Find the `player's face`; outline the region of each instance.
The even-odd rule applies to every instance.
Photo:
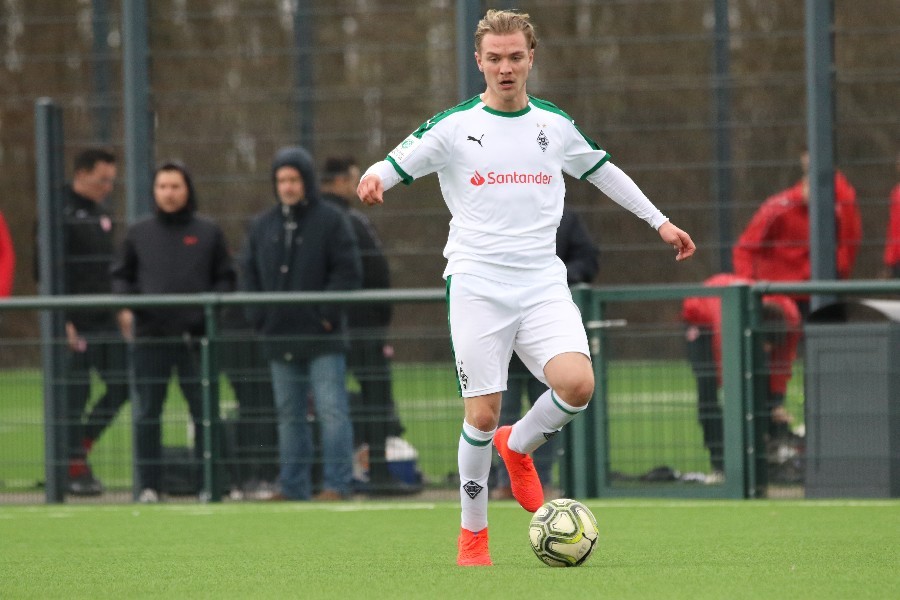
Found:
[[[156,203],[160,210],[166,213],[174,213],[179,211],[186,206],[189,198],[189,191],[186,182],[182,173],[176,170],[165,170],[157,173],[154,183],[154,198]]]
[[[284,166],[277,169],[276,174],[276,188],[279,199],[281,203],[289,206],[295,205],[302,201],[305,197],[305,188],[302,177],[297,169],[289,166]]]
[[[527,104],[526,82],[533,63],[534,51],[528,47],[525,35],[522,31],[504,35],[488,33],[482,38],[480,50],[476,54],[476,60],[479,68],[484,74],[487,87],[484,97],[485,104],[494,109],[505,111],[514,111],[523,109]]]

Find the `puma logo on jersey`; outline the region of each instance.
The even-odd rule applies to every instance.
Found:
[[[481,139],[482,140],[484,136],[482,133],[481,137],[477,138],[476,138],[472,136],[467,136],[467,141],[473,141],[477,143],[481,147],[483,147]]]

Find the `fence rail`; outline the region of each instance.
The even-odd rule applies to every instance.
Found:
[[[760,381],[770,373],[755,347],[766,331],[758,313],[762,296],[768,294],[818,294],[848,299],[865,296],[900,297],[900,281],[772,283],[716,288],[688,285],[577,287],[572,291],[586,322],[598,384],[595,398],[586,414],[569,425],[555,457],[554,485],[567,494],[581,497],[608,496],[754,497],[786,490],[802,494],[802,478],[782,487],[770,477],[765,438],[759,431],[768,418],[760,401]],[[400,349],[393,365],[393,384],[399,412],[427,482],[424,490],[453,497],[455,454],[451,448],[458,433],[460,407],[452,376],[452,359],[423,360],[419,347],[436,345],[449,349],[449,339],[443,327],[406,326],[405,311],[442,303],[446,295],[443,289],[399,289],[380,291],[190,295],[17,297],[0,300],[0,318],[7,320],[30,311],[137,308],[163,306],[204,306],[209,335],[202,349],[202,380],[209,382],[204,396],[205,416],[198,433],[212,443],[216,425],[241,406],[239,399],[219,373],[214,351],[225,338],[243,352],[258,348],[253,332],[222,332],[218,308],[265,304],[390,302],[405,307],[396,311],[389,342]],[[60,435],[66,384],[65,373],[0,364],[5,409],[0,409],[0,501],[39,502],[42,488],[45,502],[66,502],[64,442],[48,445],[39,438]],[[721,297],[722,307],[722,395],[724,450],[724,479],[714,485],[691,484],[683,475],[709,471],[698,423],[697,390],[682,349],[682,324],[660,316],[673,312],[655,309],[689,297]],[[107,497],[126,501],[137,494],[127,482],[133,467],[127,416],[102,443],[101,468],[119,494]],[[213,450],[203,460],[203,493],[207,499],[220,500],[229,487],[220,479],[227,459]],[[806,386],[811,367],[801,358],[792,368],[803,375],[792,378],[786,401],[802,431]],[[0,345],[15,353],[47,345],[64,349],[66,339],[60,332],[50,340],[4,338],[0,319]],[[172,438],[171,423],[189,423],[184,409],[167,409],[164,438]],[[240,378],[263,381],[269,375],[263,370],[244,369]],[[32,395],[43,388],[44,404],[36,404]],[[623,307],[629,308],[629,319],[617,317]]]

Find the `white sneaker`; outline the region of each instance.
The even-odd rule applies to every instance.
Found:
[[[144,488],[140,493],[138,497],[138,502],[146,504],[159,503],[159,496],[155,489],[148,488]]]
[[[696,483],[708,485],[716,484],[720,484],[724,482],[724,474],[720,471],[715,470],[709,473],[697,472],[692,472],[684,473],[679,480],[686,483]]]
[[[258,484],[254,490],[248,492],[247,495],[254,500],[266,501],[271,500],[281,492],[277,484],[269,482],[263,481]]]
[[[724,483],[725,479],[723,471],[714,470],[706,475],[705,484],[709,485],[718,484]]]

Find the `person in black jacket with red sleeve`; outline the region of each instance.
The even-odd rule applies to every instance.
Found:
[[[119,255],[111,269],[113,294],[184,294],[233,291],[236,277],[224,235],[220,227],[210,220],[196,215],[197,203],[190,173],[182,163],[168,161],[156,169],[153,182],[153,194],[156,207],[155,214],[136,223],[129,228]],[[181,390],[187,402],[195,430],[195,457],[203,457],[204,437],[196,426],[203,421],[202,393],[199,350],[206,333],[204,310],[199,306],[133,309],[133,324],[128,311],[120,312],[120,325],[125,335],[135,332],[134,369],[138,396],[135,428],[136,434],[135,450],[141,502],[157,502],[161,488],[161,416],[172,369],[176,370]]]
[[[115,310],[94,308],[66,310],[65,331],[68,350],[66,364],[66,409],[68,468],[67,490],[69,494],[81,496],[100,495],[103,491],[102,483],[94,474],[87,458],[95,443],[114,420],[123,405],[129,399],[127,349],[116,325]],[[114,188],[117,173],[116,156],[104,148],[88,148],[75,157],[72,182],[64,188],[65,205],[63,219],[64,253],[63,273],[64,293],[70,295],[93,294],[109,294],[111,289],[109,272],[114,253],[116,227],[107,201]],[[92,403],[92,380],[103,382],[102,392]]]
[[[280,499],[307,500],[312,496],[311,469],[314,454],[310,425],[307,419],[308,396],[312,393],[320,436],[322,465],[322,489],[314,496],[316,500],[338,500],[349,495],[352,476],[353,435],[345,383],[348,345],[345,313],[339,304],[302,304],[251,306],[247,317],[263,338],[263,344],[268,350],[278,421],[280,465]],[[288,147],[280,150],[273,159],[272,177],[277,203],[255,217],[249,227],[239,261],[242,291],[337,291],[358,289],[363,281],[358,245],[349,220],[340,209],[322,200],[312,158],[302,147]]]

